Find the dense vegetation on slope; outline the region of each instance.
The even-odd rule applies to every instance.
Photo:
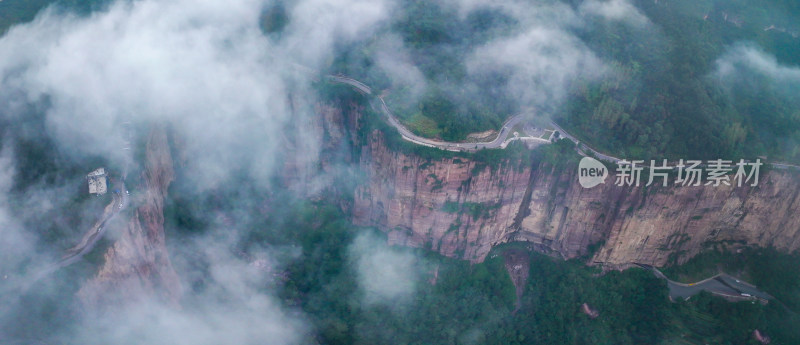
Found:
[[[316,83],[317,91],[321,99],[325,101],[343,108],[355,105],[359,107],[364,116],[357,134],[359,143],[367,144],[370,136],[376,130],[380,132],[384,143],[390,150],[416,156],[428,160],[438,160],[450,158],[464,158],[472,160],[481,165],[490,166],[493,170],[501,164],[513,164],[518,169],[529,166],[532,161],[531,151],[522,143],[518,141],[510,143],[504,150],[490,149],[482,149],[473,153],[448,151],[416,144],[403,139],[397,129],[390,125],[387,120],[385,114],[377,110],[378,104],[370,104],[371,98],[355,91],[348,85],[326,82]],[[360,156],[361,147],[357,146],[353,147],[356,156]],[[570,145],[565,142],[558,145]]]
[[[639,28],[617,22],[595,22],[581,33],[587,43],[606,60],[614,61],[614,77],[576,90],[560,117],[566,126],[600,149],[639,158],[659,157],[702,158],[735,158],[766,155],[770,158],[797,161],[800,157],[798,142],[800,138],[800,102],[795,95],[800,89],[800,80],[779,80],[755,68],[740,64],[736,76],[717,77],[718,62],[730,50],[742,46],[777,57],[777,63],[789,67],[800,67],[800,40],[791,33],[800,29],[792,18],[800,15],[800,9],[794,1],[726,1],[708,0],[671,2],[635,1],[651,22],[647,27]],[[764,30],[772,25],[788,31]]]
[[[578,260],[564,261],[536,254],[530,258],[530,277],[521,301],[521,309],[514,313],[514,288],[503,265],[502,251],[516,244],[496,248],[484,263],[474,265],[423,251],[414,251],[419,258],[419,279],[416,291],[410,299],[386,304],[364,303],[354,265],[349,265],[348,246],[357,235],[370,230],[354,229],[341,219],[339,211],[324,203],[303,203],[288,213],[288,226],[294,229],[292,241],[302,246],[302,257],[289,267],[289,278],[281,293],[284,299],[298,305],[313,316],[320,342],[327,344],[366,344],[383,343],[434,344],[467,343],[508,344],[542,343],[547,344],[667,344],[679,341],[691,344],[715,343],[722,344],[752,344],[752,331],[757,329],[771,336],[776,343],[797,343],[800,334],[791,324],[790,312],[774,302],[765,306],[748,302],[732,303],[705,293],[694,297],[689,302],[669,302],[665,283],[644,270],[634,269],[597,276],[598,272]],[[588,303],[601,314],[593,320],[580,311],[581,303]],[[778,296],[786,284],[770,285],[765,279],[763,287]],[[796,282],[800,266],[796,261],[790,269]],[[772,258],[782,257],[789,263],[791,257],[769,251]],[[435,267],[438,274],[435,284],[430,283]]]
[[[767,249],[737,254],[734,261],[752,263],[753,273],[758,266],[765,270],[746,277],[781,300],[764,305],[747,301],[734,303],[706,293],[694,296],[688,301],[670,302],[666,283],[644,270],[634,268],[621,272],[614,271],[603,274],[596,268],[586,266],[582,259],[565,261],[530,252],[528,282],[524,287],[519,309],[515,311],[514,287],[504,266],[503,252],[510,249],[527,250],[524,243],[512,243],[495,248],[483,263],[475,264],[444,257],[424,249],[388,247],[382,234],[372,229],[354,228],[339,207],[337,198],[324,198],[314,202],[296,201],[289,195],[274,194],[268,198],[258,191],[242,190],[218,194],[207,200],[180,199],[180,192],[173,190],[178,199],[173,199],[167,219],[179,220],[169,225],[174,244],[203,233],[207,225],[197,217],[210,208],[224,213],[261,214],[261,202],[270,203],[269,217],[246,217],[238,220],[238,227],[252,229],[250,236],[243,238],[236,251],[252,248],[294,248],[299,255],[289,261],[276,285],[278,297],[288,306],[301,308],[308,317],[315,338],[322,344],[364,344],[387,343],[422,344],[675,344],[752,344],[752,331],[757,329],[771,337],[774,343],[792,344],[800,341],[800,331],[793,326],[798,320],[796,298],[800,281],[800,259]],[[403,253],[408,260],[414,289],[407,297],[374,301],[368,299],[352,249],[354,243],[365,233],[379,240],[373,243],[377,252]],[[707,274],[706,265],[721,261],[715,256],[708,260],[702,255],[684,265],[666,271],[675,277],[681,272]],[[600,313],[594,320],[580,310],[585,302]],[[229,200],[252,200],[251,209]],[[202,291],[204,283],[201,278],[193,287]],[[741,272],[727,266],[734,275]],[[282,202],[270,204],[271,197]]]
[[[720,248],[702,253],[682,265],[666,268],[664,272],[674,279],[685,282],[694,281],[701,277],[705,278],[718,273],[723,272],[736,275],[758,286],[773,295],[777,300],[768,304],[760,317],[765,319],[773,338],[779,339],[777,343],[793,344],[800,343],[800,335],[797,326],[800,322],[800,252],[788,255],[777,252],[773,249],[753,248],[744,248],[739,251],[732,251]],[[722,305],[714,309],[714,312],[726,312]]]
[[[800,267],[800,252],[789,255],[783,255],[772,249],[756,248],[741,248],[736,252],[719,248],[701,253],[684,264],[667,268],[663,272],[679,281],[692,282],[723,272],[735,274],[745,280],[770,291],[775,297],[792,310],[800,310],[800,277],[797,272]]]
[[[642,0],[632,2],[647,18],[645,24],[594,17],[582,18],[584,24],[566,29],[580,38],[608,67],[607,73],[598,80],[579,80],[563,104],[553,99],[554,116],[567,129],[598,149],[633,158],[739,159],[766,156],[774,160],[800,161],[800,101],[796,96],[800,89],[797,75],[800,64],[800,28],[796,21],[800,8],[792,1],[717,0],[657,2]],[[515,71],[468,74],[464,62],[476,48],[489,41],[518,33],[521,24],[501,10],[481,6],[464,17],[453,8],[436,3],[408,0],[387,31],[400,36],[414,66],[422,72],[425,85],[421,91],[409,86],[398,86],[376,68],[378,45],[386,36],[381,36],[343,48],[330,70],[359,78],[381,90],[388,89],[387,103],[410,129],[420,135],[448,140],[464,140],[467,134],[498,128],[503,121],[522,107],[530,106],[506,94],[506,84]],[[776,67],[789,69],[773,74],[770,68],[752,64],[738,55],[747,50],[761,52],[766,60],[775,59]],[[579,14],[584,1],[564,0]],[[733,72],[720,73],[720,62],[733,64]]]
[[[331,73],[341,73],[362,80],[377,89],[389,89],[386,100],[395,115],[414,132],[419,135],[453,141],[463,140],[470,133],[499,128],[509,115],[516,111],[516,104],[504,91],[504,85],[509,75],[486,73],[479,76],[469,75],[465,63],[466,56],[480,45],[510,32],[518,23],[510,16],[496,9],[478,9],[461,19],[456,8],[429,1],[404,0],[399,2],[398,11],[383,35],[342,48],[333,64],[329,69]],[[397,83],[375,66],[378,62],[377,54],[390,35],[399,35],[403,45],[409,52],[409,62],[421,72],[425,86]]]
[[[436,125],[426,132],[419,129],[419,133],[452,141],[463,140],[469,133],[499,128],[503,122],[516,108],[509,95],[505,94],[502,87],[508,76],[495,74],[478,77],[468,75],[464,61],[467,54],[478,46],[509,31],[517,25],[514,19],[499,10],[482,9],[471,12],[462,21],[454,8],[444,7],[433,1],[402,1],[404,10],[400,16],[394,19],[393,29],[400,34],[405,45],[409,47],[412,61],[420,69],[428,84],[418,104],[409,104],[398,98],[407,96],[401,91],[390,94],[389,102],[398,109],[397,114],[415,129],[420,128],[420,122],[431,121]]]

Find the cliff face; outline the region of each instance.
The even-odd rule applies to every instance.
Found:
[[[591,245],[597,248],[591,260],[611,268],[623,268],[634,262],[662,266],[672,261],[683,262],[709,246],[737,246],[746,245],[769,246],[788,252],[800,247],[800,182],[796,174],[784,171],[762,172],[758,187],[703,186],[697,187],[620,187],[613,185],[613,175],[602,185],[585,190],[577,182],[577,169],[558,171],[540,161],[522,169],[507,164],[493,170],[466,159],[446,159],[431,161],[390,151],[384,144],[381,133],[375,132],[368,137],[359,163],[367,175],[367,181],[355,190],[353,217],[357,225],[376,226],[387,232],[391,243],[431,248],[445,255],[480,262],[494,245],[509,241],[527,241],[540,250],[571,258],[587,254]]]
[[[182,293],[179,279],[172,267],[165,244],[163,206],[168,187],[173,179],[173,167],[166,133],[163,128],[153,128],[147,142],[145,167],[141,177],[143,181],[142,190],[132,194],[127,209],[136,208],[131,211],[123,210],[117,217],[126,219],[120,236],[104,255],[105,262],[95,277],[87,282],[81,289],[78,294],[83,303],[90,308],[110,306],[120,303],[131,303],[146,298],[156,297],[163,303],[177,305]],[[129,211],[131,215],[129,219],[124,218]]]
[[[800,202],[800,179],[797,175],[784,171],[771,171],[762,175],[758,187],[740,187],[724,186],[655,188],[652,192],[640,188],[624,190],[610,185],[598,190],[596,195],[584,196],[579,186],[570,190],[565,197],[577,212],[568,214],[563,226],[568,229],[586,229],[594,223],[607,230],[606,243],[594,256],[595,261],[618,265],[634,262],[662,265],[668,262],[670,255],[675,255],[679,264],[710,246],[752,245],[773,248],[790,253],[800,247]],[[591,209],[591,202],[599,203],[605,201],[603,209]],[[598,221],[604,213],[613,217],[606,216],[605,223]]]
[[[493,171],[474,162],[456,158],[430,162],[424,159],[390,151],[384,144],[382,136],[376,133],[372,134],[362,151],[361,163],[369,181],[359,186],[355,191],[353,217],[356,225],[368,226],[375,225],[387,231],[390,243],[430,248],[445,255],[479,261],[483,259],[493,245],[506,241],[518,212],[530,178],[530,168],[524,168],[518,171],[509,166]]]

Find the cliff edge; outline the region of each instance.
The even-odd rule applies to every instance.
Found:
[[[358,162],[367,175],[366,181],[355,189],[353,220],[356,225],[378,227],[388,234],[390,243],[429,248],[447,256],[478,262],[483,260],[493,246],[510,241],[526,241],[540,251],[567,258],[591,255],[590,262],[619,270],[637,262],[660,267],[670,263],[682,263],[706,248],[748,246],[772,247],[785,252],[796,250],[800,245],[800,179],[796,173],[776,170],[763,171],[758,187],[706,186],[681,186],[619,187],[611,182],[586,190],[578,184],[577,169],[559,169],[548,163],[534,160],[530,166],[520,167],[509,160],[492,168],[466,158],[446,158],[431,160],[391,150],[386,146],[382,132],[374,131],[368,136]]]

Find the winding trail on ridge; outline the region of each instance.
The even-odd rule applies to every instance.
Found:
[[[430,139],[416,135],[403,125],[400,122],[389,109],[382,96],[374,95],[370,87],[363,83],[354,79],[343,76],[329,75],[329,80],[340,83],[349,85],[355,88],[360,92],[366,95],[374,96],[379,102],[380,109],[387,117],[389,123],[398,130],[403,139],[420,145],[437,148],[450,151],[466,151],[470,152],[482,149],[488,149],[505,148],[511,141],[518,140],[522,140],[528,142],[547,144],[551,142],[547,139],[532,137],[516,137],[508,138],[511,134],[511,129],[522,122],[524,118],[524,114],[518,114],[508,119],[500,129],[498,136],[493,140],[489,142],[466,143],[462,142],[448,142]]]
[[[549,139],[527,136],[517,136],[509,138],[512,128],[524,121],[524,114],[517,114],[508,119],[502,126],[496,139],[489,142],[468,143],[460,142],[446,142],[422,137],[415,134],[403,125],[389,109],[382,96],[374,94],[369,86],[355,79],[341,75],[327,75],[328,80],[339,83],[350,85],[363,94],[374,97],[380,102],[379,108],[387,117],[389,124],[396,128],[404,140],[420,145],[451,151],[461,151],[472,152],[482,149],[504,149],[511,141],[518,140],[535,145],[552,143],[553,135]],[[583,157],[592,155],[596,158],[616,164],[631,164],[620,158],[595,150],[570,134],[553,121],[548,122],[561,138],[569,139],[576,144],[575,150]],[[770,165],[775,168],[785,170],[800,170],[800,165],[780,162],[771,162]]]

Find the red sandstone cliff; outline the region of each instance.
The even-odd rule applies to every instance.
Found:
[[[708,246],[770,245],[782,251],[791,251],[800,247],[800,180],[796,174],[784,171],[762,172],[759,187],[618,187],[611,182],[591,189],[584,189],[577,183],[576,168],[558,172],[550,166],[537,162],[520,170],[509,164],[493,169],[474,169],[477,163],[465,158],[428,161],[418,157],[390,151],[384,144],[382,134],[373,131],[362,151],[360,165],[367,175],[367,181],[355,190],[353,218],[356,225],[377,226],[387,232],[391,243],[431,248],[445,255],[481,262],[493,245],[509,241],[529,241],[541,250],[554,252],[568,258],[586,255],[591,244],[600,244],[591,261],[615,268],[623,268],[633,262],[662,266],[673,260],[683,262]],[[482,211],[473,214],[452,212],[456,209],[469,211],[477,206]],[[530,198],[525,198],[526,189],[530,191]]]
[[[383,143],[382,135],[372,134],[362,151],[361,162],[369,180],[356,189],[354,201],[354,221],[356,225],[376,225],[388,232],[390,243],[430,248],[445,255],[477,261],[481,261],[493,245],[505,241],[523,198],[530,176],[530,169],[515,170],[509,167],[503,167],[495,171],[488,167],[480,167],[474,162],[457,158],[431,162],[421,158],[390,151]],[[453,210],[454,203],[465,204],[467,208],[479,209],[473,212]]]
[[[133,211],[124,210],[116,217],[124,217],[127,211],[132,214],[117,241],[104,254],[105,262],[95,277],[87,282],[78,293],[82,302],[89,307],[99,307],[123,303],[135,302],[142,299],[155,297],[164,303],[177,305],[182,293],[179,279],[172,267],[165,244],[163,206],[168,187],[173,179],[173,164],[165,129],[157,127],[152,130],[147,141],[145,167],[141,176],[143,183],[141,189],[133,195],[128,208]]]

